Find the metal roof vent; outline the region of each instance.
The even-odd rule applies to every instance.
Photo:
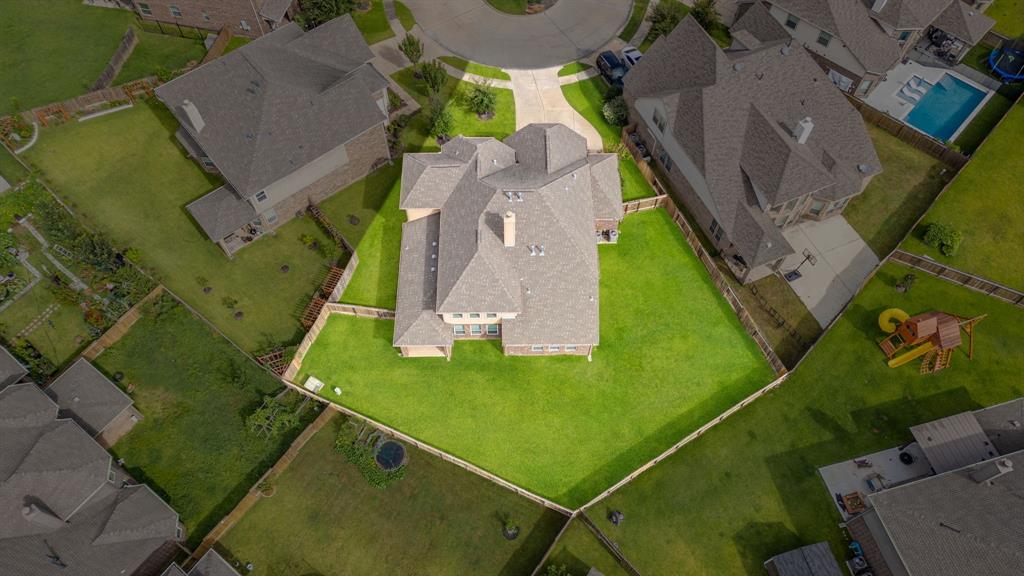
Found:
[[[857,170],[862,173],[866,174],[869,170],[870,169],[868,165],[864,163],[861,163],[857,165]]]
[[[788,43],[784,45],[780,48],[780,54],[784,56],[788,56],[791,52],[791,48],[790,43],[786,42]]]
[[[536,256],[537,254],[535,245],[529,245],[529,255],[532,256]]]
[[[519,191],[518,190],[515,194],[517,202],[522,202],[524,201],[524,197],[523,192]]]
[[[512,202],[512,193],[508,191],[504,192],[504,194],[507,199],[508,202]]]
[[[544,245],[540,245],[539,248],[539,256],[545,256],[545,247]]]
[[[742,63],[738,62],[734,63],[733,67],[734,71],[739,71],[743,70],[744,67]]]

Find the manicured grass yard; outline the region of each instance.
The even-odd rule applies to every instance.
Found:
[[[952,176],[953,170],[934,158],[876,127],[868,126],[868,131],[882,164],[883,171],[874,177],[862,194],[852,200],[844,212],[844,217],[879,257],[884,257],[894,249]]]
[[[355,10],[351,13],[356,25],[362,33],[367,44],[374,44],[392,37],[395,35],[391,27],[384,9],[383,0],[372,0],[371,9],[365,12]]]
[[[448,83],[441,89],[440,99],[445,102],[453,117],[453,127],[451,135],[488,136],[503,139],[515,131],[515,108],[512,90],[492,87],[497,96],[495,117],[490,120],[482,120],[463,103],[465,93],[473,83],[459,80],[449,76]],[[392,74],[392,78],[397,82],[423,107],[423,111],[417,115],[418,124],[415,120],[410,126],[421,141],[434,141],[426,135],[426,114],[429,107],[429,99],[425,82],[415,79],[411,66]]]
[[[135,18],[131,12],[86,6],[79,0],[0,0],[0,116],[12,111],[11,97],[16,97],[24,109],[70,98],[86,92],[101,73],[120,42],[125,31]]]
[[[398,0],[394,0],[394,6],[396,14],[403,27],[406,31],[410,31],[416,24],[415,18],[411,11],[405,4]]]
[[[846,552],[833,501],[816,472],[817,467],[911,441],[909,426],[963,411],[1001,402],[1024,394],[1024,384],[1019,377],[1024,368],[1024,312],[998,300],[920,273],[911,291],[900,295],[893,286],[909,269],[887,263],[780,389],[748,406],[612,496],[593,507],[591,517],[616,540],[623,552],[645,574],[762,574],[764,559],[800,545],[827,539],[840,559]],[[973,362],[958,350],[949,369],[936,375],[919,375],[917,362],[897,369],[888,368],[876,343],[881,337],[876,318],[883,309],[895,306],[912,313],[941,310],[966,316],[989,314],[977,327]],[[627,520],[618,528],[603,518],[610,509],[622,510]]]
[[[1020,0],[995,0],[991,6],[986,10],[985,15],[996,20],[994,31],[998,32],[1010,38],[1014,38],[1024,34],[1024,1]]]
[[[634,0],[630,17],[625,27],[619,35],[619,38],[625,42],[629,43],[641,25],[644,20],[650,0]]]
[[[112,84],[117,85],[136,80],[155,73],[161,70],[171,72],[182,68],[187,65],[189,61],[201,61],[205,55],[206,51],[202,41],[190,38],[138,31],[139,43]]]
[[[296,219],[237,253],[232,261],[204,235],[185,210],[185,205],[215,188],[219,183],[205,174],[182,151],[172,136],[177,124],[160,102],[137,104],[135,108],[85,122],[73,122],[45,130],[26,157],[39,168],[82,220],[108,234],[118,248],[135,248],[141,264],[153,271],[159,280],[189,302],[243,348],[254,352],[276,343],[297,340],[302,332],[297,318],[324,274],[329,258],[308,250],[298,239],[303,234],[311,234],[327,247],[331,245],[310,218]],[[224,298],[238,301],[234,308],[226,307]],[[209,294],[202,292],[204,284],[213,288]],[[290,267],[287,273],[280,272],[285,263]],[[234,317],[236,310],[243,313],[241,320]]]
[[[527,0],[486,0],[486,2],[499,11],[515,15],[521,15],[526,14]]]
[[[500,80],[511,80],[510,76],[500,68],[469,61],[455,56],[441,56],[440,60],[457,69],[467,73],[488,78]]]
[[[405,477],[383,490],[372,487],[344,457],[334,451],[334,440],[345,418],[337,416],[313,436],[282,476],[275,480],[275,495],[256,504],[218,545],[226,555],[254,565],[253,576],[324,574],[390,575],[395,574],[439,575],[460,574],[530,574],[566,518],[462,469],[411,447]],[[508,515],[521,527],[519,539],[509,542],[501,536],[501,518]]]
[[[965,237],[955,256],[945,256],[922,242],[923,229],[915,230],[901,246],[909,251],[930,256],[938,261],[1019,289],[1024,288],[1024,267],[1016,250],[1024,244],[1024,204],[1021,200],[1024,190],[1019,169],[1024,130],[1024,104],[1018,103],[1008,114],[973,156],[971,161],[958,175],[925,216],[922,223],[941,222],[961,231]]]
[[[581,576],[586,575],[591,567],[595,568],[605,576],[628,576],[616,559],[603,545],[581,520],[573,520],[571,525],[562,536],[544,566],[563,566],[574,576]],[[604,511],[599,507],[589,512],[591,516],[595,513]]]
[[[559,77],[571,76],[593,68],[593,66],[587,63],[581,62],[572,62],[562,67],[558,72]]]
[[[293,430],[274,440],[256,437],[245,428],[245,417],[258,407],[264,396],[281,390],[281,383],[259,368],[182,307],[164,295],[160,306],[147,305],[143,316],[127,335],[98,357],[95,364],[109,376],[123,372],[122,384],[129,387],[136,407],[145,417],[112,448],[117,458],[124,458],[127,469],[138,480],[148,482],[179,514],[189,533],[188,542],[193,547],[237,502],[266,469],[274,463],[299,430]]]
[[[438,359],[401,359],[391,345],[393,322],[333,315],[306,356],[298,382],[311,373],[326,382],[327,397],[468,460],[507,479],[568,506],[579,505],[773,378],[773,374],[666,213],[659,210],[627,216],[618,245],[601,246],[601,343],[590,362],[578,357],[503,357],[496,341],[458,342],[451,363]],[[330,391],[336,385],[344,391],[339,398]]]
[[[227,45],[223,54],[229,53],[251,42],[251,39],[241,36],[233,36],[229,41]]]

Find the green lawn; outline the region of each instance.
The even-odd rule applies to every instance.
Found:
[[[495,67],[468,61],[464,59],[454,56],[441,56],[440,60],[453,67],[464,72],[487,78],[493,79],[510,81],[511,77],[500,68]]]
[[[11,97],[16,97],[23,109],[63,100],[85,93],[100,75],[117,48],[127,28],[134,21],[134,15],[128,11],[85,6],[81,0],[0,0],[0,107],[0,116],[12,111]]]
[[[633,0],[633,5],[630,17],[625,27],[619,35],[620,39],[627,43],[631,41],[644,20],[650,0]]]
[[[383,0],[372,0],[371,9],[365,12],[356,10],[351,13],[356,25],[362,33],[367,43],[371,45],[395,36],[394,32],[391,28],[386,13],[384,9]]]
[[[407,32],[412,30],[416,26],[416,21],[414,16],[410,9],[403,3],[398,0],[394,0],[394,6],[396,15],[403,27]]]
[[[193,546],[230,511],[262,473],[273,464],[299,431],[294,429],[276,439],[259,438],[246,430],[244,418],[259,406],[264,396],[280,390],[281,383],[263,371],[181,306],[165,296],[155,304],[146,305],[144,315],[127,335],[98,357],[94,363],[109,376],[123,372],[123,385],[130,387],[135,406],[145,417],[112,448],[117,458],[123,458],[127,469],[137,480],[149,483],[179,514],[188,531],[188,545]]]
[[[922,243],[922,229],[915,230],[901,246],[909,251],[930,256],[938,261],[1019,289],[1024,288],[1024,267],[1016,250],[1024,244],[1024,204],[1021,199],[1024,189],[1019,168],[1024,122],[1024,103],[1018,103],[1007,114],[997,129],[993,131],[974,155],[970,163],[962,170],[925,216],[922,225],[940,221],[963,232],[964,238],[959,250],[954,256],[944,256],[935,249]]]
[[[473,84],[450,77],[448,81],[441,91],[440,98],[445,101],[454,118],[452,135],[487,136],[503,139],[515,131],[515,108],[513,95],[511,89],[493,88],[497,95],[497,101],[495,117],[486,121],[482,120],[463,103],[465,93]],[[425,83],[414,78],[411,66],[392,74],[392,78],[397,82],[425,109],[430,105]],[[414,123],[412,132],[416,133],[416,128],[426,129],[425,120],[426,112],[418,114],[421,124]],[[428,140],[425,133],[417,133],[424,142]]]
[[[203,42],[193,39],[147,32],[137,31],[140,41],[112,84],[118,85],[152,75],[160,71],[172,72],[182,68],[192,61],[198,62],[202,60],[206,52]]]
[[[622,183],[622,192],[623,200],[625,201],[654,196],[655,192],[651,185],[647,182],[636,163],[631,157],[624,158],[620,155],[619,162],[619,170]]]
[[[601,343],[590,362],[580,357],[503,357],[496,341],[458,342],[451,363],[438,359],[401,359],[391,346],[393,322],[333,315],[306,356],[298,381],[311,373],[327,383],[327,397],[464,458],[511,481],[568,506],[578,506],[774,377],[768,366],[664,210],[630,215],[622,224],[619,244],[601,246]],[[339,398],[330,391],[336,385],[344,391]]]
[[[526,14],[527,0],[486,0],[488,4],[498,10],[509,14],[518,15]]]
[[[233,36],[229,41],[225,49],[223,54],[227,54],[233,51],[238,49],[252,41],[252,40],[246,37],[242,36]]]
[[[190,303],[244,349],[254,351],[302,337],[298,317],[323,276],[329,258],[308,250],[298,238],[303,234],[314,235],[324,245],[331,245],[310,218],[296,219],[237,253],[232,261],[202,233],[183,207],[219,185],[186,157],[172,136],[178,125],[160,103],[138,103],[135,108],[85,122],[72,122],[43,131],[38,143],[25,156],[39,168],[81,219],[107,233],[118,247],[137,249],[141,264],[152,270],[158,279]],[[223,303],[226,297],[238,301],[233,310]],[[204,284],[213,288],[209,294],[202,291]],[[241,320],[234,317],[236,310],[243,313]],[[286,263],[290,271],[280,272]]]
[[[628,576],[617,560],[601,543],[585,524],[578,520],[574,520],[559,540],[544,566],[564,566],[572,576],[586,576],[592,566],[605,576]]]
[[[618,543],[622,551],[645,574],[762,574],[764,559],[798,546],[826,539],[840,558],[846,549],[834,503],[816,472],[817,467],[911,441],[909,426],[963,411],[1001,402],[1024,394],[1024,385],[1019,376],[1024,369],[1024,311],[982,294],[921,273],[910,292],[900,295],[893,286],[909,269],[887,263],[780,389],[750,405],[592,509],[592,519]],[[919,375],[917,362],[897,369],[888,368],[876,343],[882,336],[877,326],[877,314],[893,305],[913,313],[941,310],[966,316],[989,314],[977,327],[974,361],[957,351],[950,369],[936,375]],[[622,510],[627,521],[615,528],[603,518],[610,509]]]
[[[559,77],[571,76],[593,68],[593,66],[587,63],[581,62],[572,62],[562,67],[558,72]]]
[[[993,30],[1008,37],[1012,38],[1024,35],[1024,1],[1020,0],[996,0],[988,8],[984,15],[997,20]]]
[[[469,472],[411,447],[405,476],[382,491],[370,486],[352,465],[334,450],[334,440],[345,419],[338,415],[314,436],[275,483],[275,495],[257,503],[217,545],[227,557],[254,564],[253,576],[327,574],[391,575],[396,574],[438,575],[461,574],[530,574],[566,518]],[[509,543],[501,534],[501,517],[510,517],[522,528],[518,539]]]
[[[964,154],[973,154],[998,122],[1013,106],[1013,100],[997,92],[993,94],[990,99],[954,141]]]
[[[895,248],[953,175],[953,170],[938,160],[876,127],[868,126],[868,131],[882,164],[883,171],[873,178],[863,193],[852,200],[844,212],[844,217],[879,257],[884,257]]]
[[[10,185],[14,186],[19,182],[28,176],[28,171],[21,165],[10,151],[0,143],[0,177],[3,177]]]

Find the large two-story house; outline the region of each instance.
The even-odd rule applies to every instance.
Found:
[[[236,36],[259,37],[290,23],[299,9],[299,0],[134,0],[132,3],[137,14],[144,20],[211,30],[220,30],[227,26]]]
[[[181,124],[176,136],[184,148],[205,170],[220,174],[227,183],[188,205],[187,209],[202,230],[229,255],[301,213],[312,202],[317,203],[390,159],[386,135],[387,111],[387,81],[369,61],[374,57],[350,16],[342,16],[306,33],[294,22],[157,88],[156,93]]]
[[[599,342],[599,288],[598,243],[616,241],[623,212],[618,160],[616,154],[589,154],[585,138],[561,124],[531,124],[505,139],[459,137],[444,145],[440,153],[405,154],[399,206],[408,215],[402,231],[396,316],[393,343],[405,357],[450,356],[454,339],[500,339],[505,355],[589,355]]]
[[[831,80],[844,91],[862,97],[870,93],[884,75],[914,47],[937,55],[950,64],[959,62],[971,47],[981,41],[995,21],[959,0],[764,0],[771,14],[795,40],[801,43],[826,72]],[[736,12],[741,17],[745,10],[760,0],[742,0]]]
[[[824,219],[840,214],[851,198],[859,194],[882,167],[859,114],[832,84],[805,49],[795,43],[762,3],[748,8],[733,27],[733,46],[723,51],[692,17],[685,18],[671,34],[658,40],[626,77],[624,93],[640,137],[645,141],[653,159],[666,174],[678,199],[682,202],[742,282],[753,281],[772,273],[793,250],[781,231],[803,219]]]

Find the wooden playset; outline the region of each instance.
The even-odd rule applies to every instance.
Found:
[[[970,318],[966,318],[942,312],[933,311],[911,316],[902,310],[894,308],[883,311],[879,317],[879,327],[889,335],[878,344],[886,355],[888,367],[894,368],[904,365],[918,358],[922,358],[920,373],[936,373],[950,366],[953,351],[963,343],[962,332],[967,335],[968,346],[967,355],[969,359],[973,359],[974,343],[974,328],[986,315]]]

